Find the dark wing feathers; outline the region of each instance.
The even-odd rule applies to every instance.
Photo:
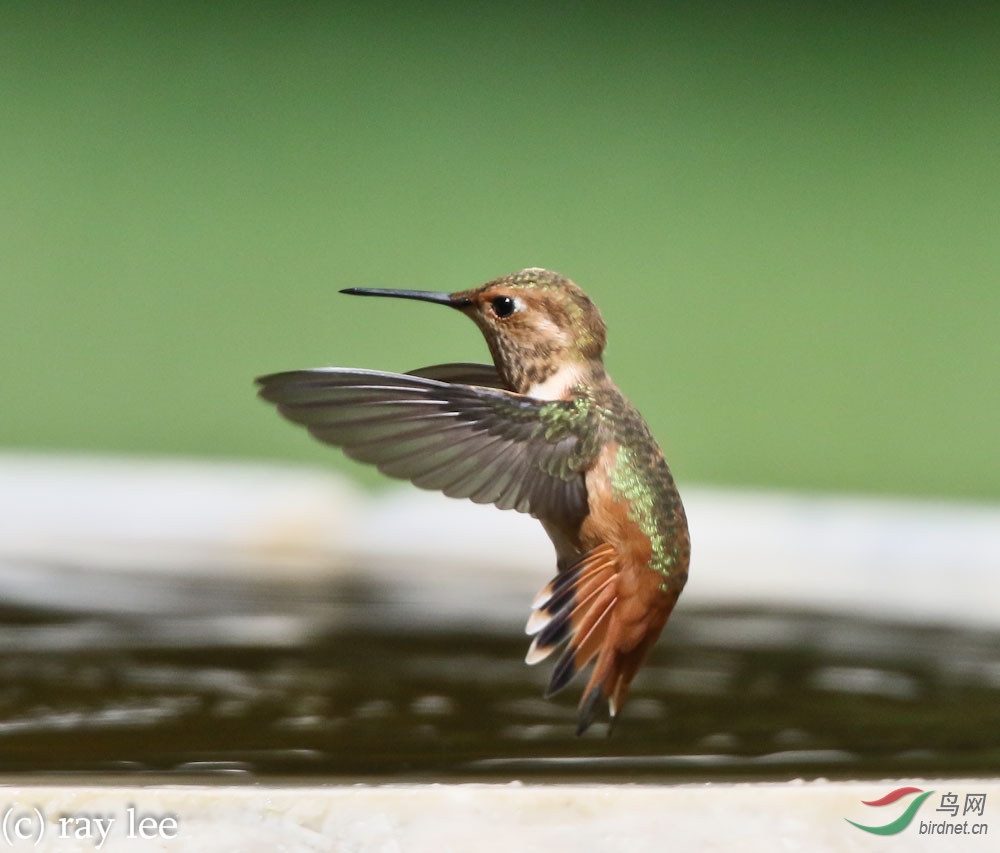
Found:
[[[318,439],[343,448],[348,457],[376,465],[382,472],[452,496],[514,509],[554,521],[578,522],[588,511],[583,473],[594,458],[586,427],[586,411],[578,411],[569,403],[540,401],[486,385],[491,377],[498,382],[494,368],[481,365],[441,365],[406,374],[338,368],[287,372],[259,378],[260,396],[276,405],[285,418],[304,426]],[[439,376],[479,378],[476,385],[439,380]]]
[[[474,363],[448,363],[444,364],[433,365],[406,372],[409,375],[445,382],[494,388],[504,390],[509,390],[500,377],[493,365]]]

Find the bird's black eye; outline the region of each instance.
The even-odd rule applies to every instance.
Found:
[[[501,318],[506,318],[512,315],[516,308],[516,304],[513,298],[509,296],[497,296],[492,301],[492,308],[497,317]]]

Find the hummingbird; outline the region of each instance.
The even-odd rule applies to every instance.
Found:
[[[531,514],[541,522],[555,549],[557,574],[534,598],[525,632],[533,636],[525,661],[535,665],[560,649],[545,695],[549,697],[565,687],[577,673],[593,665],[578,708],[577,733],[583,734],[606,702],[611,727],[623,707],[631,682],[660,634],[686,582],[691,546],[685,512],[670,470],[644,419],[608,376],[603,361],[607,329],[598,308],[573,281],[546,269],[530,268],[455,293],[352,287],[341,293],[416,300],[447,306],[470,317],[485,337],[494,364],[446,363],[402,373],[335,367],[280,372],[257,379],[260,396],[321,441],[342,448],[348,457],[375,465],[382,473],[455,497]]]

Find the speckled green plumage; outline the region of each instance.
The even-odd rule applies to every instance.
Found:
[[[677,524],[664,516],[664,510],[669,510],[677,497],[676,490],[672,488],[672,479],[664,463],[662,471],[650,470],[648,460],[644,461],[642,452],[621,444],[616,455],[612,486],[616,496],[627,501],[630,507],[629,516],[650,539],[652,554],[648,567],[668,577],[671,573],[671,567],[678,561]]]
[[[566,464],[569,469],[579,471],[588,466],[596,456],[601,447],[600,432],[595,426],[598,419],[591,401],[582,397],[566,402],[560,401],[544,404],[539,411],[539,417],[541,428],[540,433],[546,442],[560,441],[571,436],[577,440],[575,449],[566,459]]]
[[[590,413],[592,419],[589,425],[598,444],[615,441],[618,445],[610,486],[616,499],[626,501],[629,507],[629,516],[649,538],[652,552],[649,568],[668,577],[674,565],[687,564],[686,544],[686,521],[681,500],[672,475],[660,449],[643,418],[614,385],[607,379],[607,384],[573,389],[579,395],[574,402]]]

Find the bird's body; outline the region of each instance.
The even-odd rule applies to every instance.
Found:
[[[606,328],[595,306],[573,282],[547,270],[529,269],[453,295],[414,291],[351,290],[346,292],[417,299],[450,305],[469,315],[485,334],[495,365],[445,364],[403,374],[336,368],[296,371],[261,378],[261,395],[319,439],[340,446],[350,457],[375,464],[385,473],[446,494],[527,512],[540,519],[556,550],[558,574],[536,597],[527,629],[534,637],[525,660],[536,664],[565,642],[546,695],[557,692],[596,657],[580,706],[579,732],[588,727],[602,698],[607,700],[612,719],[622,708],[629,685],[661,631],[686,581],[690,545],[684,509],[669,469],[644,420],[607,375],[602,360]]]

